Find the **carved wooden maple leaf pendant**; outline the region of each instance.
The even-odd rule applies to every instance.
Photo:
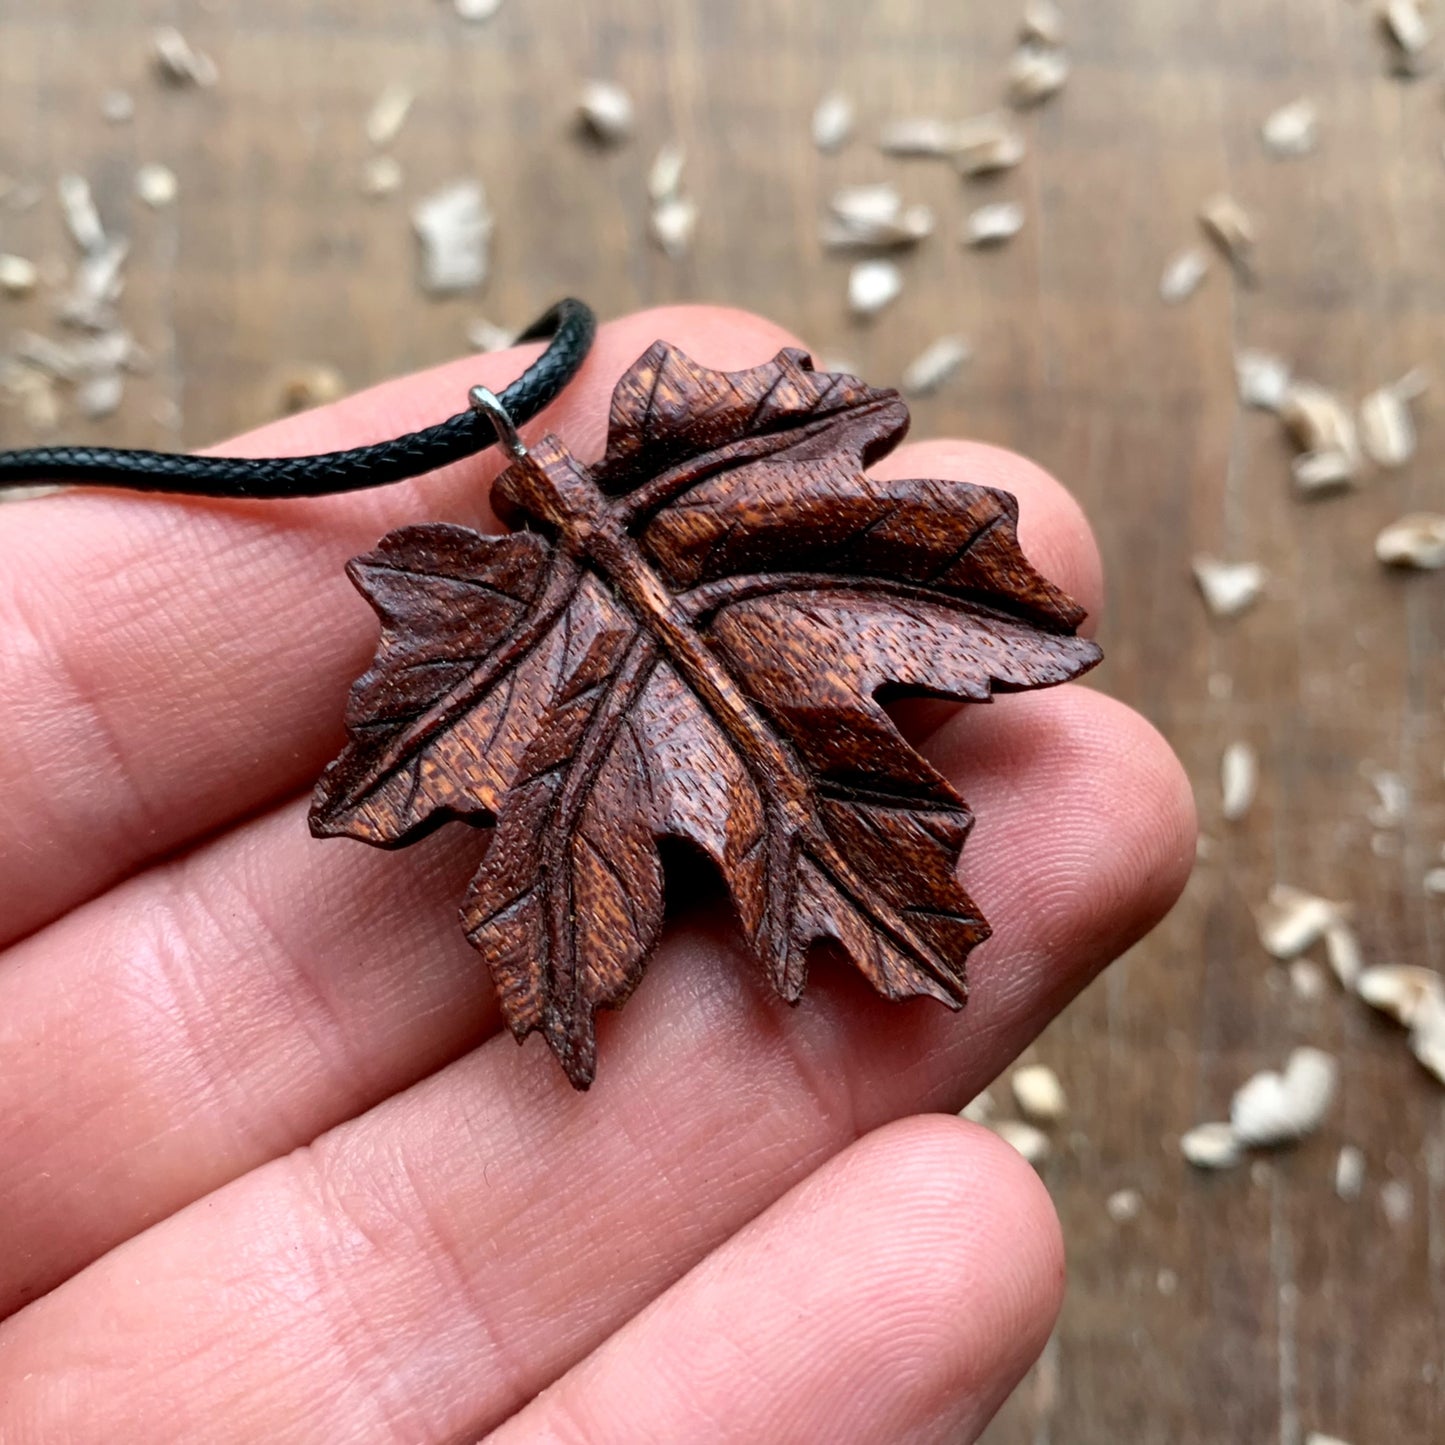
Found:
[[[902,439],[909,413],[897,393],[813,369],[807,354],[790,350],[752,371],[715,373],[657,342],[616,387],[605,457],[587,468],[550,436],[497,479],[493,505],[515,532],[496,538],[442,523],[399,529],[348,570],[383,622],[378,656],[349,699],[349,745],[318,784],[312,832],[396,847],[434,821],[458,817],[496,830],[461,912],[467,935],[491,967],[506,1019],[518,1039],[540,1029],[579,1089],[595,1076],[595,1010],[620,1005],[637,984],[663,924],[663,875],[657,840],[674,837],[702,849],[726,880],[748,943],[783,999],[799,1000],[813,944],[833,940],[886,998],[929,995],[957,1009],[966,998],[965,957],[990,931],[955,876],[972,815],[951,786],[906,744],[874,697],[883,686],[966,701],[1068,681],[1099,662],[1099,649],[1074,635],[1083,612],[1030,567],[1018,548],[1013,497],[958,481],[870,479],[864,469]]]

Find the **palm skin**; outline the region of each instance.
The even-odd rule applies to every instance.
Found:
[[[339,740],[341,700],[374,645],[374,623],[341,568],[392,526],[434,517],[495,530],[485,499],[497,457],[374,494],[285,504],[214,503],[78,493],[0,508],[0,1235],[0,1438],[7,1442],[170,1441],[960,1441],[974,1438],[1043,1345],[1062,1293],[1062,1245],[1048,1198],[1030,1168],[990,1134],[947,1116],[996,1076],[1070,997],[1169,908],[1187,873],[1195,835],[1188,788],[1169,749],[1137,715],[1082,686],[1003,700],[990,708],[911,707],[903,725],[978,813],[964,874],[997,934],[975,957],[969,1008],[885,1004],[842,970],[820,970],[797,1011],[778,1003],[745,959],[721,899],[704,885],[689,891],[628,1010],[601,1020],[601,1070],[590,1095],[575,1095],[543,1047],[504,1038],[486,972],[456,926],[456,907],[484,840],[452,827],[397,855],[308,837],[305,794]],[[752,366],[792,339],[740,313],[688,307],[611,323],[578,381],[541,422],[583,457],[600,450],[611,384],[660,335],[712,367]],[[1101,591],[1097,553],[1082,515],[1059,485],[1016,457],[962,441],[907,445],[876,468],[881,475],[962,476],[1018,495],[1023,549],[1039,569],[1096,613]],[[475,381],[500,390],[525,358],[499,353],[410,378],[243,439],[238,453],[318,451],[393,435],[452,411]]]

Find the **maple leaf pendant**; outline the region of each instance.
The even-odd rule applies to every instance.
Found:
[[[784,1000],[800,999],[812,946],[831,940],[886,998],[928,995],[957,1009],[966,999],[965,957],[990,931],[955,876],[972,815],[954,789],[906,744],[874,697],[883,687],[970,702],[1070,680],[1101,660],[1097,646],[1074,635],[1083,611],[1030,567],[1018,548],[1014,497],[958,481],[871,479],[864,469],[903,438],[909,414],[898,393],[818,371],[799,350],[738,374],[709,371],[659,341],[624,376],[613,395],[607,452],[596,466],[582,466],[550,435],[497,479],[492,501],[514,533],[496,538],[444,523],[401,528],[348,568],[382,620],[379,653],[350,696],[347,747],[318,783],[311,830],[392,848],[446,818],[493,827],[495,834],[462,907],[464,929],[491,969],[506,1020],[519,1040],[540,1029],[578,1089],[595,1076],[595,1010],[621,1005],[639,981],[664,919],[660,838],[682,839],[708,855],[726,882],[749,946]]]

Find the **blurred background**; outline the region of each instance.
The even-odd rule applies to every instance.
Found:
[[[1445,1091],[1398,1024],[1360,998],[1359,967],[1441,968],[1445,947],[1445,571],[1381,565],[1376,537],[1405,514],[1445,512],[1445,102],[1430,4],[1357,0],[1064,0],[1059,8],[1016,0],[172,0],[0,0],[0,445],[67,439],[169,448],[202,446],[301,405],[494,342],[567,293],[610,315],[669,300],[706,300],[759,310],[876,383],[896,383],[932,342],[958,337],[970,357],[944,378],[914,375],[915,434],[964,433],[1025,452],[1073,487],[1095,522],[1111,577],[1100,685],[1147,714],[1186,760],[1201,802],[1201,860],[1170,921],[1076,1003],[1029,1054],[1060,1080],[1001,1081],[975,1109],[1033,1153],[1062,1214],[1072,1264],[1068,1304],[1045,1357],[990,1431],[990,1444],[1445,1439]],[[1337,1061],[1330,1099],[1285,1102],[1298,1143],[1245,1150],[1231,1137],[1193,1136],[1191,1165],[1180,1144],[1199,1123],[1228,1119],[1239,1086],[1307,1045]],[[907,206],[914,245],[857,252],[825,245],[822,223],[840,186],[888,182]],[[960,176],[958,121],[1002,110],[1005,160],[1017,131],[1023,158],[988,178]],[[902,293],[869,319],[849,313],[850,268],[872,256],[897,263]],[[960,244],[968,216],[994,202],[1022,207],[1022,230],[984,249]],[[432,295],[414,227],[418,213],[467,285]],[[924,159],[880,150],[885,125],[930,119]],[[1236,361],[1259,350],[1326,390],[1300,397],[1270,360],[1245,363],[1252,406],[1240,401]],[[1232,595],[1208,605],[1193,573],[1201,557],[1259,569],[1204,574]],[[876,197],[842,197],[844,220],[876,238],[879,227]],[[1393,1005],[1412,976],[1376,973],[1365,995]],[[1431,562],[1429,536],[1415,530],[1390,555]],[[591,136],[577,109],[589,80],[622,88],[593,93]],[[686,152],[679,179],[654,161],[672,143]],[[462,181],[485,188],[437,206],[427,200]],[[1013,231],[1009,209],[975,224]]]

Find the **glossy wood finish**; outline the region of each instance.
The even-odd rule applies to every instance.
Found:
[[[159,362],[115,421],[77,434],[140,445],[203,444],[272,415],[283,363],[331,359],[354,386],[457,354],[469,316],[521,324],[559,295],[576,291],[610,314],[669,300],[720,300],[775,316],[816,350],[885,385],[940,331],[967,334],[976,358],[954,383],[914,407],[914,435],[967,434],[1026,452],[1074,487],[1098,531],[1111,581],[1097,684],[1142,709],[1179,749],[1196,781],[1211,849],[1174,918],[1071,1008],[1034,1051],[1062,1074],[1072,1108],[1043,1172],[1063,1215],[1072,1277],[1063,1321],[1043,1364],[992,1429],[989,1445],[1264,1442],[1299,1445],[1310,1429],[1362,1443],[1445,1438],[1445,1128],[1439,1092],[1405,1054],[1399,1035],[1338,994],[1296,999],[1258,947],[1250,911],[1278,879],[1353,901],[1369,958],[1445,964],[1445,916],[1420,886],[1445,837],[1445,610],[1439,578],[1383,575],[1369,552],[1377,529],[1408,510],[1440,509],[1445,270],[1440,84],[1391,80],[1364,0],[1064,0],[1075,71],[1064,93],[1025,121],[1032,153],[1016,176],[965,189],[943,165],[886,162],[866,143],[890,115],[969,115],[995,104],[1021,5],[887,0],[508,0],[490,26],[466,30],[442,0],[260,0],[154,5],[107,0],[0,0],[0,172],[43,179],[76,168],[134,237],[126,310]],[[1236,407],[1230,353],[1240,343],[1278,348],[1323,382],[1359,393],[1424,361],[1437,371],[1417,464],[1354,495],[1304,507],[1289,495],[1286,451],[1270,418]],[[940,237],[904,260],[905,294],[872,328],[845,321],[843,262],[820,252],[816,223],[834,185],[892,177],[953,227],[970,204],[1017,195],[1029,208],[1026,231],[999,253],[965,253]],[[366,108],[397,77],[421,96],[397,146],[410,198],[466,173],[484,178],[499,219],[494,280],[481,300],[420,304],[404,207],[360,196]],[[1177,1156],[1179,1132],[1224,1110],[1234,1086],[1302,1041],[1329,1047],[1343,1062],[1342,1098],[1323,1131],[1261,1172],[1198,1177]],[[1258,218],[1257,288],[1237,291],[1218,268],[1188,306],[1165,310],[1154,292],[1166,258],[1194,238],[1197,207],[1227,188]],[[687,185],[702,209],[694,255],[671,263],[646,238],[645,173],[656,146],[675,136],[688,146]],[[176,21],[218,57],[224,84],[215,94],[158,93],[146,79],[142,22]],[[1232,625],[1207,618],[1187,572],[1195,551],[1263,562],[1273,576],[1266,600]],[[638,102],[637,141],[607,152],[575,142],[569,117],[579,79],[592,73],[621,79]],[[1267,158],[1257,136],[1264,115],[1306,93],[1324,112],[1319,154],[1286,164]],[[1237,737],[1260,749],[1263,789],[1248,820],[1228,828],[1218,815],[1218,756]],[[834,85],[859,101],[862,139],[835,157],[818,157],[806,134],[813,104]],[[1363,762],[1399,771],[1413,790],[1408,819],[1376,843]],[[53,206],[0,219],[0,245],[33,255],[65,249]],[[156,158],[179,171],[181,206],[153,215],[130,201],[134,165]],[[1365,1150],[1366,1189],[1355,1205],[1334,1198],[1331,1171],[1343,1143]],[[126,84],[143,100],[132,127],[106,125],[98,94]],[[1141,1191],[1140,1216],[1116,1224],[1104,1202],[1122,1187]],[[0,325],[42,323],[39,308],[7,303]],[[33,440],[1,409],[0,439]]]
[[[802,351],[737,374],[708,370],[660,340],[618,382],[604,457],[586,468],[549,436],[499,476],[493,508],[523,530],[496,539],[442,523],[399,529],[350,569],[384,624],[377,662],[354,689],[347,720],[352,742],[318,785],[312,831],[392,847],[441,820],[462,819],[496,829],[462,912],[467,935],[489,967],[516,1037],[540,1030],[579,1089],[596,1074],[595,1011],[621,1005],[636,986],[663,926],[664,880],[658,841],[671,837],[704,853],[722,874],[751,950],[782,998],[799,1001],[815,944],[835,943],[886,998],[929,996],[957,1009],[966,1001],[965,957],[990,931],[955,875],[972,818],[962,797],[907,744],[873,697],[883,689],[968,701],[1065,682],[1098,664],[1099,647],[1074,635],[1083,612],[1029,566],[1019,550],[1013,497],[959,481],[873,481],[864,468],[894,448],[909,423],[899,394],[816,369]]]

